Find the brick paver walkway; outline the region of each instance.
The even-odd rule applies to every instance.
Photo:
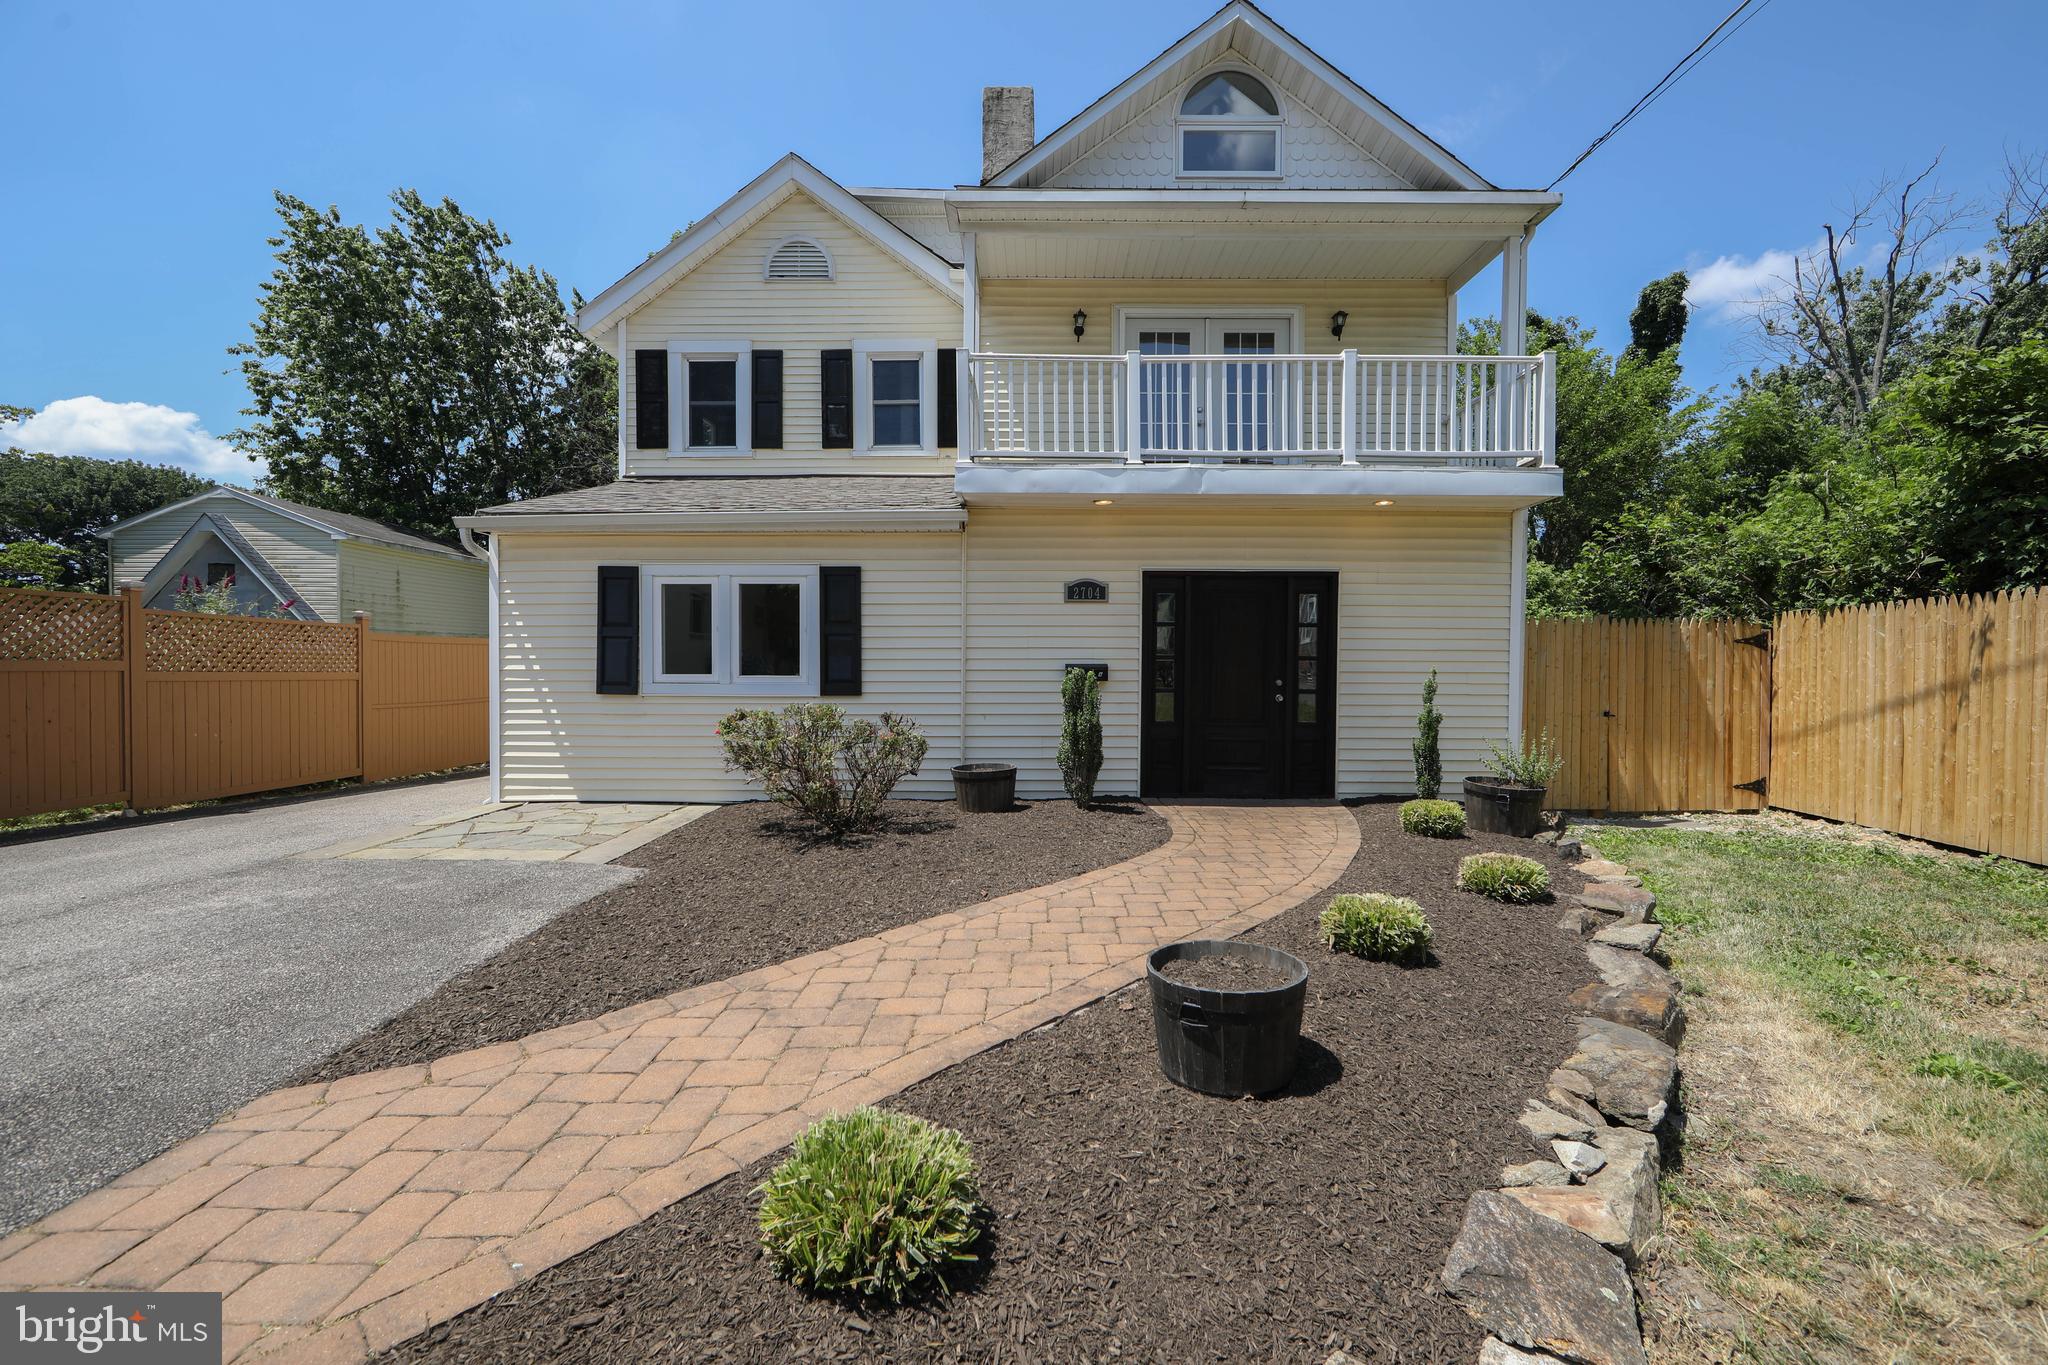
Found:
[[[816,1116],[876,1101],[1139,978],[1150,949],[1187,936],[1237,934],[1333,882],[1356,851],[1356,823],[1340,806],[1163,806],[1174,831],[1166,845],[1120,864],[512,1042],[264,1096],[208,1130],[0,1244],[0,1288],[125,1287],[223,1292],[226,1359],[357,1360],[480,1303],[787,1143]]]

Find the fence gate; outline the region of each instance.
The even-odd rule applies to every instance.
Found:
[[[1557,808],[1594,811],[1761,810],[1770,766],[1770,659],[1765,628],[1743,622],[1592,619],[1529,622],[1526,636],[1524,729],[1529,736],[1547,729],[1566,763],[1550,799]]]

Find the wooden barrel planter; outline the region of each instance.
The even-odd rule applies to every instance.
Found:
[[[1009,811],[1015,803],[1016,768],[1012,763],[960,763],[951,767],[957,808],[963,812],[978,813],[995,813]]]
[[[1521,838],[1529,838],[1540,832],[1547,789],[1486,777],[1467,777],[1463,784],[1468,828],[1475,832],[1500,834]]]
[[[1147,976],[1152,999],[1156,1041],[1162,1070],[1169,1080],[1193,1090],[1233,1097],[1267,1093],[1286,1087],[1294,1073],[1308,969],[1300,959],[1279,949],[1232,941],[1198,940],[1166,945],[1149,955]],[[1174,962],[1232,957],[1280,975],[1282,984],[1261,990],[1218,990],[1183,984],[1161,973]]]

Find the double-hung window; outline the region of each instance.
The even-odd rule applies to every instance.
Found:
[[[933,451],[937,448],[937,408],[935,382],[938,361],[935,343],[919,340],[875,340],[854,343],[854,447],[857,452],[879,453]]]
[[[817,690],[818,654],[817,569],[809,567],[759,566],[706,567],[676,566],[651,568],[645,575],[642,620],[651,623],[656,637],[643,652],[643,691],[654,694],[712,691],[738,694],[809,693]]]
[[[673,342],[670,346],[670,389],[675,401],[670,402],[670,449],[686,453],[741,452],[751,449],[751,345],[745,341],[690,341]]]

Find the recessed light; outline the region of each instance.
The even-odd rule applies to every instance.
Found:
[[[1393,499],[1378,499],[1374,505],[1380,507],[1386,507],[1394,505]]]
[[[1113,500],[1108,498],[1100,498],[1093,500],[1093,505],[1098,506],[1108,506],[1113,505]]]

